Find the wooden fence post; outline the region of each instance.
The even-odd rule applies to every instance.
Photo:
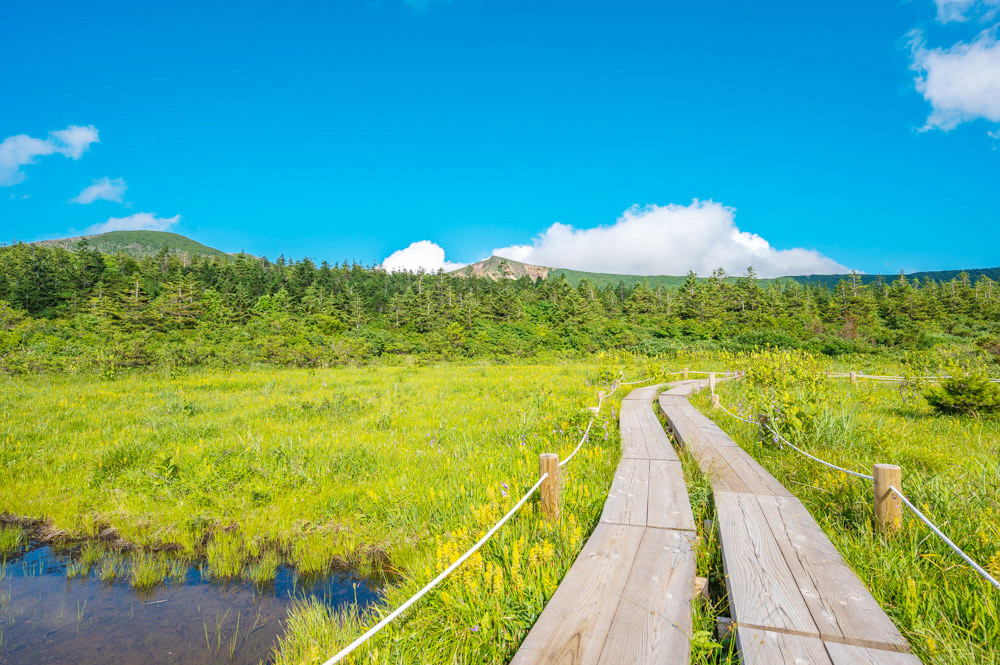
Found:
[[[551,453],[544,453],[539,456],[539,475],[549,474],[541,484],[541,506],[543,515],[551,522],[558,521],[560,513],[560,469],[558,465],[559,459],[557,454]]]
[[[716,380],[716,376],[715,372],[709,372],[709,385],[712,396],[715,394]]]
[[[855,384],[858,382],[857,377],[857,372],[853,371],[852,370],[849,374],[851,384]]]
[[[600,390],[599,392],[598,390],[598,404],[602,403],[606,396],[606,394],[604,390]]]
[[[689,378],[689,371],[686,367],[683,371],[683,378],[684,380],[688,380]]]
[[[900,530],[902,523],[902,504],[898,496],[889,489],[891,485],[901,492],[901,470],[899,466],[886,464],[875,464],[873,472],[874,510],[877,528],[883,533],[894,533]]]
[[[719,395],[713,393],[712,398],[712,408],[719,408],[720,406],[720,399]]]

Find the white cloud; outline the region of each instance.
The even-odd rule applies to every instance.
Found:
[[[36,158],[53,154],[60,154],[75,160],[79,159],[91,144],[99,141],[97,128],[90,126],[85,127],[71,125],[65,129],[49,132],[47,139],[38,139],[23,134],[6,137],[0,144],[0,186],[10,186],[22,182],[26,177],[20,167],[36,162]]]
[[[731,274],[741,274],[751,265],[759,275],[767,277],[803,274],[826,274],[847,272],[846,267],[813,250],[797,248],[784,250],[775,249],[759,235],[738,230],[734,221],[734,209],[711,201],[695,201],[689,206],[678,205],[631,207],[613,225],[587,229],[578,229],[556,222],[528,245],[517,245],[493,250],[495,255],[539,265],[596,272],[642,275],[682,275],[692,270],[701,275],[707,275],[720,266]]]
[[[955,22],[963,22],[974,17],[988,19],[995,15],[997,9],[1000,5],[1000,0],[935,0],[938,21],[942,23]]]
[[[165,231],[177,224],[181,218],[180,214],[169,218],[161,218],[152,213],[141,212],[129,216],[120,218],[112,217],[102,224],[95,225],[86,230],[90,234],[99,234],[113,231],[136,230],[144,230]]]
[[[122,178],[117,178],[113,180],[107,177],[103,177],[81,191],[79,195],[72,199],[70,203],[89,204],[97,200],[104,200],[122,203],[127,186],[125,182]]]
[[[926,49],[920,33],[915,33],[911,46],[913,59],[911,68],[919,73],[915,81],[917,89],[933,107],[924,128],[950,130],[962,122],[982,118],[994,122],[1000,122],[1000,44],[996,37],[998,31],[994,28],[981,33],[970,43],[960,42],[947,49]]]
[[[422,270],[429,272],[435,272],[440,269],[447,271],[455,270],[464,266],[464,264],[446,261],[444,248],[428,240],[422,240],[410,244],[407,248],[395,251],[384,260],[381,265],[387,272],[402,272],[406,271],[415,272]]]

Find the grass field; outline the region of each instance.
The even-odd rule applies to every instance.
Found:
[[[412,366],[324,370],[268,370],[180,375],[136,374],[113,381],[78,377],[40,376],[3,379],[0,398],[6,406],[0,426],[0,513],[25,519],[3,528],[0,547],[15,548],[32,532],[67,544],[81,539],[78,574],[96,569],[102,577],[128,576],[136,587],[154,586],[179,569],[177,561],[198,560],[217,578],[242,577],[265,584],[283,561],[306,573],[322,573],[339,566],[394,573],[384,605],[391,609],[464,551],[537,480],[539,452],[569,454],[587,423],[602,375],[596,363],[543,366]],[[374,641],[361,660],[411,662],[506,662],[599,515],[620,449],[610,401],[597,420],[590,441],[566,469],[563,518],[556,526],[543,522],[533,501],[486,548],[408,616]],[[293,612],[278,662],[325,658],[354,637],[374,616],[346,612],[333,618],[322,605],[304,605]]]
[[[815,455],[843,467],[870,474],[874,463],[891,463],[903,467],[903,491],[961,547],[996,576],[1000,573],[1000,419],[935,415],[919,394],[921,388],[865,381],[852,386],[847,379],[824,379],[808,361],[798,367],[799,381],[779,382],[773,378],[797,364],[796,358],[773,358],[746,365],[747,381],[720,384],[722,404],[748,418],[763,412],[778,417],[779,429],[792,442]],[[903,532],[887,538],[874,533],[870,482],[831,470],[776,444],[770,435],[710,408],[709,396],[703,392],[692,400],[804,502],[850,564],[907,637],[925,664],[1000,663],[1000,593],[968,567],[905,508]]]
[[[262,370],[124,375],[116,380],[54,376],[5,378],[0,384],[5,409],[0,424],[0,512],[9,524],[0,529],[0,556],[23,546],[30,537],[46,536],[77,547],[77,565],[70,573],[129,578],[136,587],[156,586],[189,561],[200,561],[211,576],[267,583],[281,562],[318,575],[340,566],[389,574],[383,603],[361,613],[305,602],[294,608],[274,659],[280,664],[322,662],[441,571],[495,522],[537,478],[538,453],[572,451],[590,415],[597,389],[620,374],[636,379],[682,367],[747,369],[747,380],[719,385],[724,404],[747,413],[771,412],[791,440],[833,462],[869,473],[873,462],[893,462],[904,468],[904,490],[978,560],[1000,573],[1000,500],[997,492],[1000,420],[934,415],[915,389],[819,377],[816,361],[798,356],[700,353],[658,361],[624,358],[546,365],[413,365],[321,370]],[[565,470],[562,519],[555,525],[542,520],[534,499],[453,576],[358,652],[352,663],[507,663],[599,516],[620,451],[615,414],[624,390],[604,405],[589,442]],[[822,468],[760,435],[757,429],[710,410],[706,393],[693,400],[801,498],[927,663],[1000,663],[1000,597],[909,516],[903,533],[888,539],[873,534],[869,484]],[[687,459],[688,484],[700,531],[699,574],[714,578],[716,606],[696,609],[694,663],[734,662],[734,654],[714,641],[714,617],[726,609],[716,535],[703,527],[714,511],[707,481]],[[900,371],[868,360],[864,371]]]

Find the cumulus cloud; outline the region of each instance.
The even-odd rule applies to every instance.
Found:
[[[105,200],[115,202],[122,202],[127,188],[125,181],[121,178],[111,179],[106,177],[96,180],[94,180],[92,184],[81,191],[79,195],[71,199],[70,203],[89,204],[97,200]]]
[[[932,110],[923,129],[951,130],[962,122],[981,118],[994,122],[1000,122],[1000,43],[997,39],[997,28],[992,28],[981,33],[970,43],[961,42],[949,48],[926,48],[921,35],[915,32],[911,45],[913,60],[910,68],[919,73],[915,81],[917,89],[931,105]]]
[[[166,231],[178,223],[181,218],[180,214],[167,218],[161,218],[152,213],[141,212],[129,216],[120,218],[112,217],[103,223],[92,226],[86,231],[91,234],[96,234],[114,231],[143,230]]]
[[[99,141],[97,128],[90,126],[78,126],[72,125],[63,130],[51,131],[46,139],[39,139],[22,134],[7,137],[0,144],[0,186],[10,186],[22,182],[26,177],[20,167],[34,163],[38,157],[56,154],[60,154],[75,160],[79,159],[91,144]]]
[[[775,249],[761,236],[740,230],[734,223],[734,209],[711,201],[695,201],[689,206],[678,205],[631,207],[613,225],[587,229],[576,229],[569,225],[557,223],[548,228],[529,245],[517,245],[493,250],[495,255],[538,265],[595,272],[642,275],[681,275],[691,271],[704,276],[720,267],[732,274],[741,274],[751,265],[758,274],[767,277],[802,274],[826,274],[848,272],[846,267],[813,250],[797,248],[783,250]]]
[[[954,22],[963,22],[975,17],[988,19],[995,15],[998,7],[1000,7],[1000,0],[935,0],[937,8],[937,20],[943,23]]]
[[[429,272],[435,272],[440,269],[447,271],[455,270],[466,265],[445,260],[445,250],[435,243],[428,240],[422,240],[413,243],[404,249],[398,250],[389,255],[380,265],[388,272],[415,272],[422,270]]]

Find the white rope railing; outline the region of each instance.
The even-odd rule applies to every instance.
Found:
[[[932,522],[898,489],[890,484],[889,489],[937,536],[942,540],[956,553],[980,575],[1000,591],[1000,582],[991,575],[980,565],[976,562],[952,541]]]
[[[849,475],[869,480],[873,480],[873,476],[847,469],[817,457],[794,445],[769,425],[769,424],[744,418],[733,413],[719,402],[716,404],[726,413],[732,417],[747,423],[761,426],[771,432],[775,438],[807,458],[833,469],[840,471]]]
[[[979,574],[996,588],[1000,590],[1000,583],[987,571],[960,548],[949,538],[928,518],[897,488],[890,484],[889,488],[925,525]],[[730,416],[745,423],[763,426],[784,443],[804,456],[826,466],[853,476],[874,481],[873,476],[843,468],[814,456],[794,445],[774,430],[769,424],[747,419],[732,412],[719,402],[715,402],[717,406]]]
[[[915,381],[938,382],[949,379],[956,378],[949,375],[923,376],[876,375],[865,374],[861,372],[856,372],[853,376],[858,379],[899,382],[906,380]],[[831,378],[850,378],[852,374],[840,372],[841,373],[822,373]],[[1000,383],[1000,378],[989,378],[988,381],[992,383]]]
[[[484,545],[527,501],[550,475],[546,472],[493,527],[487,531],[479,541],[421,589],[375,625],[347,646],[323,663],[323,665],[333,665],[341,661],[379,632],[435,587]],[[570,455],[557,466],[562,467],[572,459],[588,439],[595,417],[592,416],[580,441]],[[611,391],[600,397],[595,414],[599,413],[604,401],[622,385],[633,385],[654,380],[649,378],[641,381],[627,382],[616,381]]]
[[[522,497],[478,542],[415,594],[353,642],[326,661],[323,665],[334,665],[350,654],[390,623],[425,595],[476,552],[520,509],[548,476],[546,472],[539,479]]]

